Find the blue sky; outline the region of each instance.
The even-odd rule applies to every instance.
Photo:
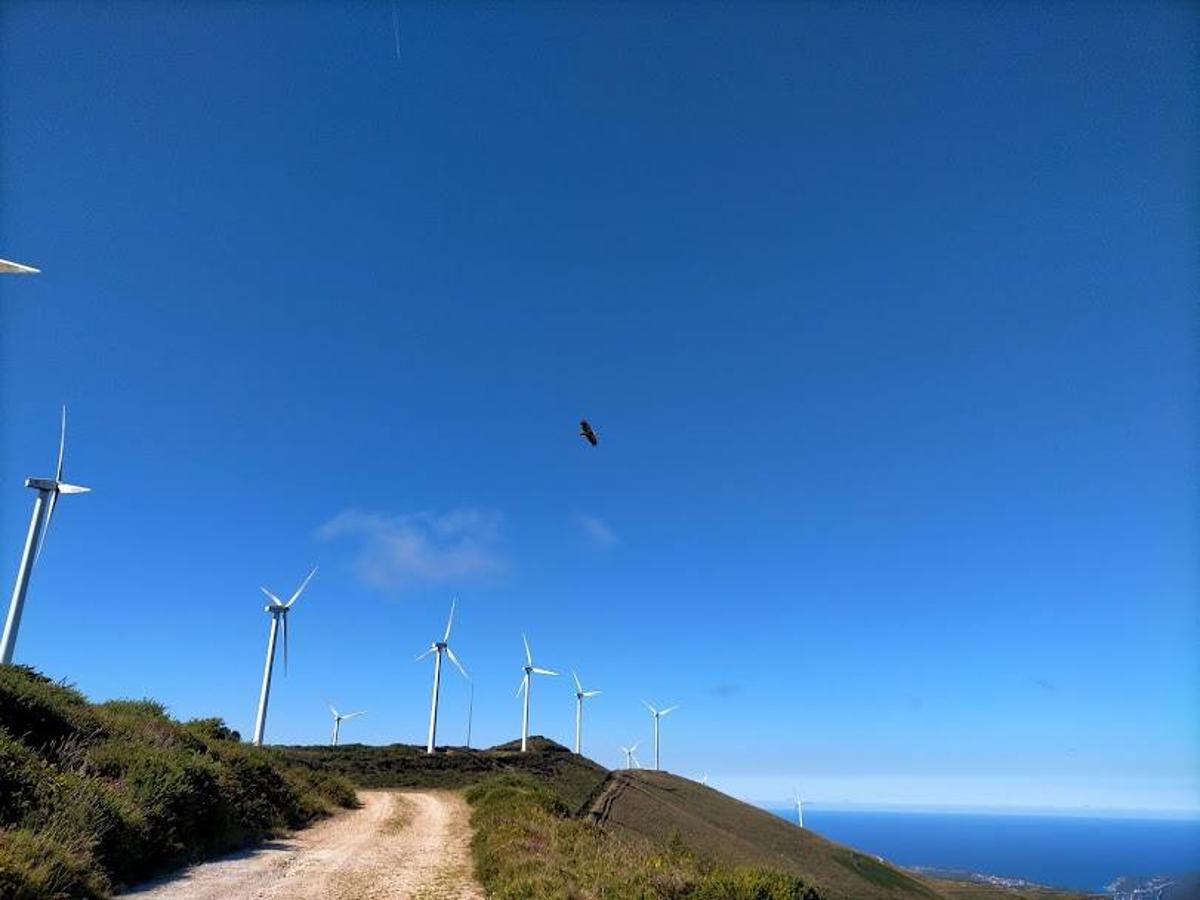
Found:
[[[1200,811],[1196,522],[1197,13],[1183,4],[398,5],[399,57],[390,4],[7,3],[0,10],[0,255],[43,267],[43,276],[0,282],[3,571],[12,578],[32,498],[21,480],[52,471],[58,403],[71,406],[67,474],[96,490],[64,501],[32,585],[17,657],[98,697],[153,695],[181,717],[217,714],[250,733],[268,623],[258,586],[289,592],[315,562],[322,568],[294,613],[291,672],[276,682],[267,738],[284,743],[327,740],[325,701],[370,712],[344,727],[345,740],[421,741],[431,672],[413,659],[440,630],[452,594],[461,598],[455,646],[476,681],[475,743],[516,737],[522,630],[539,658],[605,691],[587,710],[585,749],[611,766],[619,744],[650,737],[641,699],[683,707],[664,722],[664,765],[764,803],[784,799],[796,783],[813,802]],[[565,678],[535,684],[534,730],[568,742],[574,703]],[[452,672],[444,694],[442,738],[462,741],[467,690]],[[581,415],[600,430],[595,450],[574,434]]]

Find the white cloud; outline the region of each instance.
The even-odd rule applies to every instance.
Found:
[[[390,515],[353,509],[341,512],[317,530],[317,537],[322,540],[350,537],[362,540],[353,567],[358,577],[369,586],[388,591],[399,591],[418,584],[480,579],[503,571],[505,563],[497,548],[500,534],[501,515],[497,511],[475,508],[460,508],[437,514],[425,512],[400,515]]]
[[[619,542],[617,535],[604,521],[597,517],[585,514],[576,514],[575,519],[576,525],[580,528],[585,538],[591,547],[598,550],[609,550]]]

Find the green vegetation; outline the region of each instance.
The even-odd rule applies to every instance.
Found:
[[[171,719],[160,704],[149,701],[116,701],[93,705],[71,687],[55,683],[25,667],[0,666],[0,900],[65,897],[102,897],[121,886],[188,862],[232,850],[355,803],[353,787],[342,778],[288,762],[277,752],[247,746],[217,718],[181,723]]]
[[[614,834],[586,820],[570,817],[570,805],[544,781],[527,774],[496,775],[469,789],[465,795],[472,806],[473,844],[477,875],[493,900],[523,900],[534,897],[550,900],[580,900],[594,898],[614,900],[822,900],[822,895],[795,876],[748,867],[713,864],[691,851],[676,837],[661,848],[646,840]]]
[[[990,885],[964,885],[920,877],[878,859],[827,840],[817,834],[698,783],[663,772],[644,771],[616,772],[591,804],[591,819],[613,834],[647,841],[661,851],[669,850],[672,840],[720,866],[746,867],[783,873],[815,887],[826,900],[1012,900],[1067,900],[1078,895],[1039,890],[1013,891]]]
[[[362,745],[287,747],[279,749],[289,760],[312,769],[342,775],[361,787],[381,788],[394,787],[456,789],[468,787],[497,774],[522,773],[536,777],[556,792],[573,814],[586,810],[609,776],[608,770],[556,743],[541,737],[530,737],[528,753],[519,752],[519,741],[483,750],[448,747],[431,756],[426,754],[423,746],[397,744],[379,747]]]

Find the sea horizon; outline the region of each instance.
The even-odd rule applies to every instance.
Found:
[[[963,812],[861,809],[823,804],[803,807],[805,827],[820,835],[905,868],[959,871],[1003,878],[1019,879],[1043,886],[1101,893],[1119,877],[1183,876],[1200,871],[1200,817],[1068,815]],[[795,821],[795,809],[780,809],[777,804],[766,809],[784,819]]]
[[[1122,819],[1153,821],[1194,821],[1200,823],[1200,809],[1144,809],[1085,807],[988,806],[922,804],[883,804],[818,801],[803,801],[805,814],[812,812],[847,812],[982,816],[1011,816],[1018,817]],[[794,807],[781,807],[778,800],[772,801],[750,800],[751,805],[779,814],[782,809],[794,817]]]

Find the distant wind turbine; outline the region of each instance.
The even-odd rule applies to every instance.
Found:
[[[66,423],[66,405],[62,409],[60,429],[60,439],[55,476],[51,478],[28,478],[25,483],[27,487],[37,491],[26,540],[22,554],[0,645],[0,664],[10,664],[12,660],[29,581],[33,567],[40,556],[59,496],[63,494],[74,494],[90,492],[90,488],[68,483],[63,480]]]
[[[427,754],[433,754],[435,750],[438,705],[440,689],[440,677],[443,652],[447,655],[452,663],[458,668],[464,678],[470,680],[465,670],[449,646],[449,642],[456,603],[456,598],[452,604],[444,635],[442,640],[432,642],[430,648],[416,658],[418,662],[431,654],[435,654],[433,685],[427,744]]]
[[[523,667],[523,676],[516,692],[518,696],[524,691],[521,740],[521,752],[527,752],[529,721],[531,680],[533,674],[552,676],[557,676],[558,672],[533,666],[531,650],[526,636],[522,634],[526,659],[526,663]]]
[[[657,771],[660,767],[659,744],[659,722],[660,718],[665,716],[679,707],[676,705],[660,710],[643,700],[642,702],[652,714],[654,725],[654,769]]]
[[[706,773],[701,777],[700,782],[701,784],[707,786],[709,777],[708,773]]]
[[[0,259],[0,273],[9,274],[39,274],[40,270],[36,268],[13,262],[8,260]]]
[[[286,603],[281,600],[265,587],[260,588],[271,602],[264,610],[272,616],[259,703],[254,732],[253,744],[262,746],[268,704],[270,687],[278,632],[282,623],[283,635],[285,675],[287,670],[288,660],[288,612],[303,592],[316,572],[318,567],[314,567]]]
[[[797,789],[794,789],[794,802],[796,807],[797,821],[797,826],[804,829],[803,814],[803,802]]]
[[[340,714],[331,704],[327,704],[334,721],[331,742],[331,746],[338,747],[340,727],[341,722],[366,714],[365,711],[359,711],[347,714]]]
[[[620,749],[625,755],[626,762],[625,769],[642,768],[636,757],[635,752],[640,742],[636,742],[630,747],[621,746]]]
[[[575,744],[574,751],[577,755],[581,753],[581,736],[583,703],[585,699],[598,695],[602,692],[598,690],[586,691],[583,689],[577,674],[573,669],[572,674],[576,687],[575,697],[577,701],[575,739]]]

